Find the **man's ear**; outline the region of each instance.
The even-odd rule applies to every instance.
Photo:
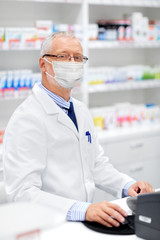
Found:
[[[45,59],[41,57],[39,59],[39,64],[41,71],[45,73],[46,72]]]

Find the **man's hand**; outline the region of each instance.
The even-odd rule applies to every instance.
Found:
[[[117,205],[109,202],[104,201],[99,203],[91,204],[88,208],[86,212],[86,221],[92,221],[97,222],[104,225],[108,227],[112,227],[113,226],[117,227],[120,225],[120,221],[122,223],[125,219],[123,218],[127,216],[127,213],[121,208]]]
[[[154,190],[152,186],[148,183],[143,181],[139,181],[137,182],[132,185],[131,186],[128,190],[128,195],[133,196],[137,196],[139,194],[145,193],[149,193],[154,192]]]

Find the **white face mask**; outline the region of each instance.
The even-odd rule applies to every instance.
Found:
[[[55,61],[51,62],[44,58],[46,61],[52,64],[53,70],[55,74],[55,76],[54,77],[48,73],[46,71],[45,73],[52,78],[56,80],[59,85],[64,88],[69,89],[75,87],[80,81],[83,75],[83,62],[71,62]]]

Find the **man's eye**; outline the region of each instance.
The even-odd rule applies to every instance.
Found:
[[[64,55],[60,55],[59,58],[66,58],[66,56]]]
[[[82,60],[82,57],[80,56],[74,56],[74,59],[77,60]]]

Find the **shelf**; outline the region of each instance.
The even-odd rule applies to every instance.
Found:
[[[90,48],[88,49],[99,49],[109,48],[111,49],[120,48],[124,49],[122,48],[160,48],[160,41],[141,42],[128,42],[122,41],[124,42],[114,41],[108,41],[98,40],[96,41],[89,41],[88,47]],[[36,48],[32,48],[28,49],[24,48],[19,48],[21,49],[0,49],[0,51],[7,51],[5,52],[12,51],[40,51],[40,49]]]
[[[104,92],[121,91],[126,90],[143,89],[155,88],[160,87],[160,80],[144,80],[140,81],[136,81],[119,83],[98,84],[93,85],[89,85],[88,87],[88,91],[89,93]],[[12,101],[22,101],[26,99],[26,97],[30,95],[30,93],[28,93],[28,94],[25,98],[25,96],[18,97],[18,96],[14,98],[10,97],[6,98],[0,98],[0,102],[5,101],[7,102]],[[75,95],[80,94],[82,93],[79,90],[74,92]]]
[[[89,41],[89,47],[90,49],[94,49],[97,48],[95,49],[108,48],[159,48],[160,46],[160,41],[137,42],[130,42],[122,41],[124,42],[116,41],[108,41],[98,40],[96,41]]]
[[[108,142],[114,142],[124,140],[131,138],[133,139],[133,138],[137,139],[140,137],[145,137],[153,135],[160,135],[160,124],[148,124],[150,125],[133,127],[122,129],[108,130],[103,130],[98,132],[98,137],[100,141],[101,144]]]
[[[38,51],[36,52],[40,51],[40,48],[27,48],[29,49],[23,48],[18,48],[20,49],[16,48],[18,49],[0,49],[0,51],[6,52],[15,51]]]
[[[89,93],[104,92],[126,90],[142,89],[149,88],[155,88],[160,87],[160,80],[143,80],[141,81],[136,81],[120,83],[114,83],[104,84],[100,84],[90,85],[88,91],[89,89]]]
[[[118,6],[125,6],[142,7],[160,7],[160,1],[158,0],[88,0],[89,4],[107,5]]]
[[[4,102],[5,100],[6,103],[12,101],[12,102],[15,101],[24,101],[29,95],[25,97],[10,97],[4,98],[0,98],[0,102]]]
[[[67,3],[78,4],[82,3],[82,0],[15,0],[18,2],[40,2],[44,3],[42,2],[47,3],[45,2],[54,3]]]
[[[2,156],[2,144],[0,144],[0,166],[1,168]]]
[[[147,7],[160,7],[160,3],[159,0],[88,0],[89,5],[90,4],[106,5],[119,6],[124,6]],[[84,2],[82,1],[86,1],[87,3],[87,0],[17,0],[15,1],[22,2],[42,2],[47,3],[45,2],[58,3],[69,3],[78,4]]]

